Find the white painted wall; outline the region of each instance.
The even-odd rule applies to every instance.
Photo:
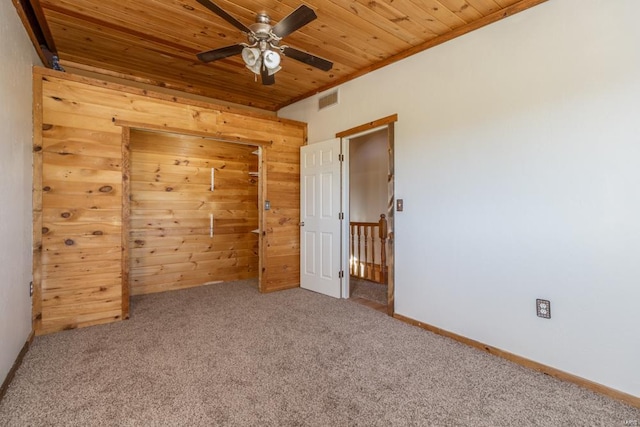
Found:
[[[2,383],[31,332],[31,300],[28,287],[31,280],[32,252],[32,207],[31,200],[32,166],[31,146],[32,142],[32,65],[40,62],[11,1],[2,1],[0,5],[0,383]]]
[[[388,171],[387,130],[383,130],[349,140],[349,178],[350,196],[349,205],[350,221],[359,222],[378,222],[381,213],[386,215],[388,199],[387,178]]]
[[[638,0],[584,0],[554,0],[340,86],[340,105],[318,112],[315,97],[280,110],[280,116],[308,122],[310,142],[325,140],[341,131],[397,112],[399,117],[396,128],[396,197],[405,199],[405,211],[396,214],[396,312],[640,397],[640,96],[640,28],[635,19],[640,13]],[[552,301],[552,320],[535,317],[535,298],[546,298]]]

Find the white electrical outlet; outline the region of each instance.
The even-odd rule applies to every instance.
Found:
[[[549,319],[551,318],[550,301],[541,299],[536,299],[536,313],[538,317]]]

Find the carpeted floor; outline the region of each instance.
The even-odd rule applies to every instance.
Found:
[[[351,276],[350,279],[350,298],[363,298],[367,300],[376,302],[383,305],[387,305],[387,286],[382,284],[381,284]]]
[[[36,338],[4,399],[0,403],[0,426],[162,426],[222,426],[390,426],[620,426],[640,418],[639,410],[406,324],[347,300],[337,300],[300,289],[262,295],[248,282],[238,282],[133,298],[130,321],[64,332]]]

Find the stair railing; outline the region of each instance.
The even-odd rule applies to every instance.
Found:
[[[386,216],[382,213],[378,222],[350,222],[350,275],[356,277],[384,284],[387,284],[387,271],[386,246],[388,230]]]

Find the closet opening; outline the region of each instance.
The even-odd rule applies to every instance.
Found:
[[[207,136],[132,127],[124,127],[123,132],[123,236],[123,283],[128,284],[128,292],[123,297],[175,290],[237,280],[251,280],[261,292],[261,265],[263,218],[262,162],[263,146],[259,143],[222,140]]]

